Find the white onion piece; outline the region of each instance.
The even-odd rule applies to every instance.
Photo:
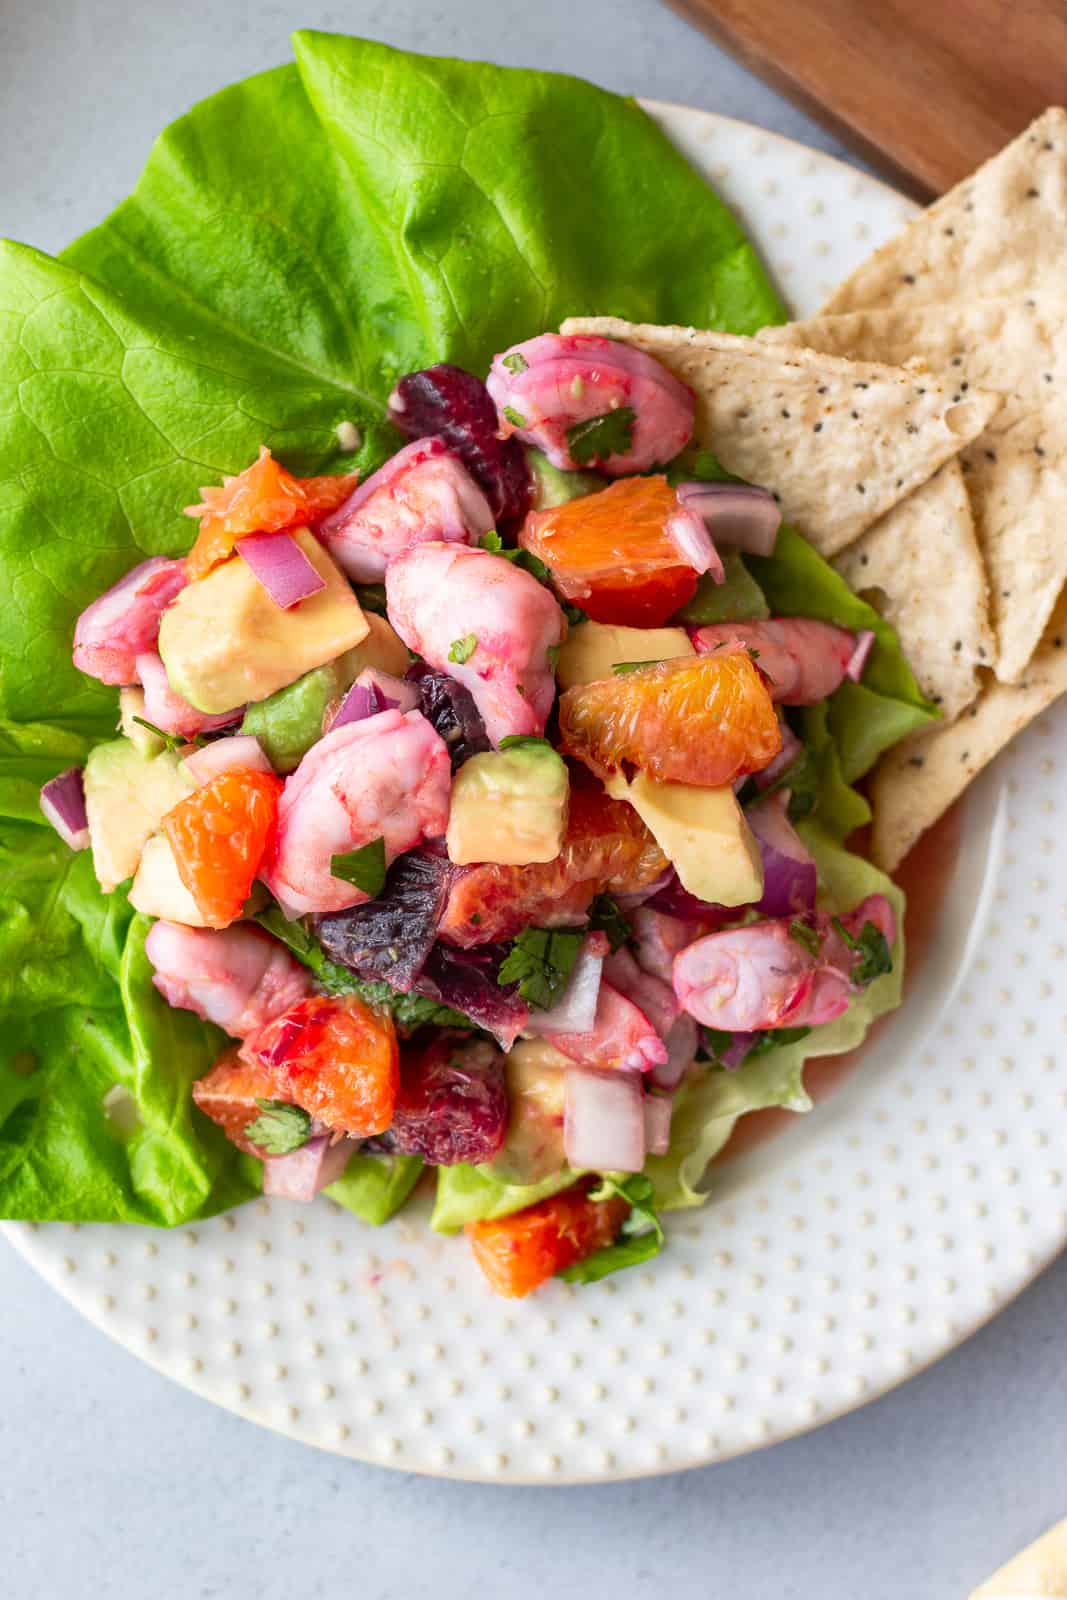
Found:
[[[568,1164],[575,1170],[639,1172],[643,1167],[646,1154],[643,1087],[640,1074],[623,1071],[597,1072],[574,1068],[565,1073],[564,1145]]]
[[[72,850],[79,851],[87,847],[90,841],[83,781],[83,768],[74,766],[42,786],[39,800],[41,811],[58,834]]]
[[[235,770],[247,770],[270,773],[273,769],[257,738],[250,735],[235,735],[220,739],[192,752],[184,757],[183,766],[198,786],[203,786],[223,773]]]
[[[330,1134],[308,1139],[304,1146],[285,1155],[265,1158],[263,1162],[263,1195],[310,1203],[318,1192],[341,1176],[355,1149],[354,1143],[346,1139],[332,1144]]]
[[[673,1106],[672,1097],[663,1095],[646,1095],[644,1102],[645,1138],[647,1155],[665,1155],[669,1152],[671,1118]]]
[[[696,509],[682,505],[678,511],[670,516],[665,525],[665,531],[677,550],[683,562],[699,574],[710,572],[715,582],[720,583],[724,581],[725,574],[722,562],[714,545],[703,518]]]
[[[854,682],[859,682],[861,678],[876,637],[872,630],[863,630],[856,635],[857,642],[855,649],[846,667],[845,672],[846,677]]]
[[[252,534],[237,541],[236,548],[274,603],[281,609],[287,609],[325,588],[325,581],[293,538],[286,532]]]
[[[604,962],[608,947],[606,938],[601,934],[590,934],[584,939],[565,987],[550,1010],[532,1011],[522,1032],[535,1036],[555,1034],[584,1034],[593,1031]]]
[[[770,491],[752,485],[690,481],[678,486],[677,495],[682,504],[703,518],[717,544],[730,546],[756,555],[770,556],[773,552],[781,519],[781,510]]]

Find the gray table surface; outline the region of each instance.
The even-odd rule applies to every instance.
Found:
[[[218,1411],[157,1376],[84,1323],[6,1247],[0,1244],[0,1574],[17,1600],[208,1600],[298,1600],[354,1593],[376,1600],[483,1595],[490,1600],[577,1599],[599,1591],[642,1599],[730,1594],[740,1600],[947,1600],[961,1595],[1067,1509],[1067,1386],[1063,1383],[1067,1261],[1062,1261],[976,1338],[898,1392],[814,1434],[710,1470],[612,1487],[537,1491],[450,1484],[370,1469],[311,1451]],[[134,181],[154,132],[194,101],[231,80],[288,58],[287,32],[304,24],[368,35],[405,47],[578,71],[612,88],[694,104],[749,120],[841,154],[835,141],[653,0],[351,0],[346,4],[224,0],[0,0],[0,232],[53,250],[99,217]]]

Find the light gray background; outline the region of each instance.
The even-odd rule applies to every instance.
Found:
[[[322,1456],[215,1410],[155,1375],[79,1319],[0,1242],[0,1567],[5,1593],[20,1600],[299,1600],[357,1594],[365,1599],[583,1600],[605,1592],[632,1600],[724,1596],[734,1600],[951,1600],[1067,1511],[1067,1262],[1062,1262],[973,1341],[895,1394],[842,1421],[770,1451],[697,1473],[601,1489],[519,1490],[432,1482]],[[334,6],[271,0],[252,6],[229,0],[0,0],[0,232],[55,250],[114,204],[134,181],[155,131],[197,99],[232,80],[288,58],[287,32],[303,24],[366,34],[404,47],[578,71],[612,88],[718,109],[842,154],[836,143],[654,0],[355,0]]]

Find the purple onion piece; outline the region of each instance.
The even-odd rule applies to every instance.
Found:
[[[287,609],[326,588],[325,581],[292,536],[286,532],[252,534],[237,541],[236,549],[275,604],[282,609]]]
[[[758,1033],[743,1033],[739,1032],[732,1035],[731,1043],[718,1055],[718,1064],[729,1071],[735,1071],[740,1068],[752,1047],[760,1036]]]
[[[66,844],[75,852],[84,849],[90,844],[82,767],[72,767],[44,785],[40,792],[40,807],[46,818]]]
[[[764,867],[764,891],[755,908],[770,917],[790,916],[814,909],[817,886],[817,867],[789,820],[787,812],[788,795],[782,790],[761,800],[747,811],[747,820],[758,842]]]
[[[329,725],[329,731],[333,731],[340,727],[366,719],[390,708],[396,702],[388,703],[376,685],[361,684],[358,680],[349,688]]]
[[[773,552],[781,519],[781,511],[773,495],[768,490],[751,485],[690,481],[678,485],[677,492],[680,502],[703,518],[717,546],[730,546],[759,556],[770,556]]]
[[[762,790],[774,784],[789,768],[800,754],[803,748],[802,742],[793,731],[779,709],[778,716],[782,740],[781,750],[766,767],[753,775],[753,780],[757,788]]]

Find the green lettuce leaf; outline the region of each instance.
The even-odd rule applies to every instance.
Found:
[[[719,585],[707,573],[701,577],[693,598],[678,611],[676,620],[697,626],[726,621],[762,620],[770,616],[770,609],[759,585],[749,572],[741,555],[729,550],[723,554],[725,580]]]
[[[322,1192],[367,1223],[376,1226],[385,1223],[403,1207],[417,1184],[423,1169],[423,1162],[419,1156],[385,1155],[357,1155],[352,1158],[341,1177]]]

